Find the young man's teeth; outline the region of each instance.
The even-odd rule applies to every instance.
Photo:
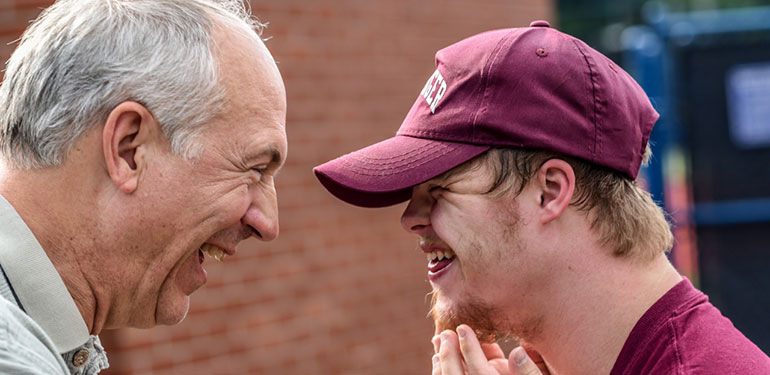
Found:
[[[452,259],[455,255],[452,250],[446,249],[448,250],[442,251],[438,251],[427,253],[426,253],[428,262],[429,261],[439,261],[443,259]]]
[[[224,250],[214,245],[206,243],[201,248],[202,252],[210,257],[214,258],[221,262],[225,257],[227,255]]]

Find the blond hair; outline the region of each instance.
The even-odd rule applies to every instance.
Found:
[[[612,249],[615,256],[626,256],[642,259],[651,259],[662,252],[668,252],[673,245],[673,236],[664,212],[653,200],[650,194],[637,185],[635,181],[613,170],[553,152],[537,150],[506,148],[495,148],[488,152],[485,159],[495,173],[495,180],[489,192],[500,193],[512,190],[518,195],[541,166],[548,160],[555,158],[568,162],[575,172],[576,184],[574,196],[570,204],[586,214],[591,221],[591,227],[599,236],[600,243]],[[651,154],[648,146],[644,161],[648,160]]]

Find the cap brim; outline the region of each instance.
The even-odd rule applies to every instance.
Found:
[[[394,137],[330,161],[314,168],[314,173],[324,187],[334,196],[350,204],[363,207],[384,207],[407,201],[411,196],[411,188],[446,172],[487,151],[491,147],[459,143],[441,141],[398,135]]]

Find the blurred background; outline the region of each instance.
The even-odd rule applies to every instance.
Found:
[[[767,353],[770,347],[770,217],[770,1],[730,0],[670,0],[662,3],[633,0],[423,0],[358,1],[350,0],[251,0],[254,15],[270,24],[264,34],[287,84],[290,156],[277,181],[282,236],[272,243],[242,243],[237,256],[222,263],[206,261],[210,283],[193,295],[190,313],[181,325],[147,330],[124,329],[101,334],[111,360],[110,374],[429,374],[433,325],[426,317],[428,306],[425,260],[414,239],[401,230],[398,218],[405,205],[375,210],[352,207],[335,200],[320,187],[311,173],[312,166],[393,135],[433,69],[434,51],[461,39],[489,29],[526,26],[534,19],[545,19],[561,30],[579,37],[623,65],[643,86],[662,115],[652,137],[655,156],[651,165],[643,170],[641,180],[675,221],[676,245],[670,256],[677,268],[710,296],[714,304]],[[0,59],[7,60],[23,30],[51,0],[0,0]]]

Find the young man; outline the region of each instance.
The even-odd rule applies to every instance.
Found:
[[[184,319],[189,307],[189,296],[208,281],[203,265],[204,254],[218,258],[235,255],[237,243],[251,235],[268,242],[278,235],[277,204],[273,176],[286,157],[286,95],[278,69],[240,0],[60,0],[47,10],[29,27],[9,62],[0,91],[0,266],[0,374],[95,374],[107,366],[107,359],[96,335],[106,329],[176,324]]]
[[[409,201],[401,220],[405,230],[418,236],[420,249],[428,255],[428,277],[433,287],[433,315],[440,333],[435,339],[434,374],[538,373],[537,369],[521,347],[514,350],[507,361],[494,341],[501,336],[517,336],[526,343],[545,374],[770,374],[770,359],[731,325],[688,280],[682,278],[667,260],[666,253],[672,245],[672,236],[662,211],[635,182],[641,164],[649,157],[648,136],[658,116],[643,91],[625,71],[581,41],[550,28],[547,22],[535,21],[527,28],[491,31],[468,38],[437,52],[435,69],[395,137],[341,157],[315,168],[316,176],[331,193],[348,203],[366,207],[379,207]]]

